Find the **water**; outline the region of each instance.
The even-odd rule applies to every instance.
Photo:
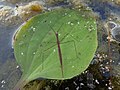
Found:
[[[97,1],[95,0],[90,0],[92,1],[88,3],[88,6],[92,8],[93,11],[99,13],[100,17],[102,20],[106,20],[109,16],[109,14],[114,13],[120,15],[120,11],[119,13],[120,9],[120,6],[112,3],[110,2],[98,0]]]
[[[107,89],[112,87],[110,87],[106,88],[106,83],[108,83],[108,80],[111,75],[110,72],[106,72],[107,70],[108,69],[104,66],[109,66],[108,64],[109,60],[108,55],[108,43],[106,37],[107,39],[107,34],[103,24],[104,21],[107,21],[110,16],[110,15],[114,15],[114,18],[111,19],[114,21],[119,21],[120,15],[120,6],[112,3],[110,2],[103,2],[100,0],[91,0],[91,2],[87,2],[86,4],[90,7],[92,8],[92,9],[95,13],[99,13],[98,27],[98,34],[99,46],[95,56],[88,69],[90,72],[86,72],[79,76],[66,81],[61,84],[61,86],[58,85],[58,86],[53,85],[55,83],[53,83],[50,80],[49,82],[50,84],[49,84],[45,86],[47,87],[48,85],[51,86],[51,84],[51,82],[53,86],[51,87],[54,88],[58,88],[62,90],[63,89],[67,90],[72,88],[74,90],[79,88],[82,90],[89,89],[93,90],[97,87],[100,87],[96,89],[99,89],[99,90],[102,88]],[[14,56],[14,52],[12,46],[12,39],[13,35],[16,30],[23,22],[24,21],[20,21],[19,23],[12,25],[14,24],[7,24],[9,25],[4,24],[0,24],[0,83],[0,90],[12,90],[12,89],[19,79],[21,75],[20,67],[17,64]],[[111,43],[110,49],[112,56],[112,62],[113,74],[114,76],[118,76],[117,78],[115,77],[114,80],[119,80],[120,74],[119,67],[120,69],[120,48],[119,44],[113,43]],[[63,2],[55,3],[54,5],[46,6],[49,7],[60,6],[64,6],[70,7],[69,6],[67,1]],[[15,8],[15,4],[3,2],[1,0],[0,5],[7,5],[13,8],[14,6]],[[118,90],[120,89],[118,86],[120,85],[114,82],[113,81],[114,85],[119,85],[114,87],[116,88],[113,90]],[[114,19],[117,18],[118,20]],[[76,83],[76,85],[73,84]],[[2,8],[1,6],[0,9]],[[70,24],[69,21],[68,23]],[[92,79],[94,78],[95,80]],[[79,22],[78,23],[79,25]],[[116,89],[117,88],[119,89]]]

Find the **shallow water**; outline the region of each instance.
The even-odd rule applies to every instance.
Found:
[[[0,86],[0,90],[12,90],[12,89],[19,79],[21,75],[21,71],[20,70],[17,66],[17,64],[14,57],[14,52],[12,46],[12,39],[13,35],[16,30],[23,22],[15,25],[6,25],[0,24],[0,59],[0,82],[1,80]],[[99,13],[99,18],[97,22],[98,22],[98,35],[99,45],[98,49],[96,53],[96,55],[101,54],[99,55],[104,55],[102,54],[108,55],[108,43],[106,37],[107,39],[107,34],[103,24],[104,21],[107,21],[110,16],[110,15],[114,15],[114,17],[112,20],[117,22],[118,20],[119,22],[120,14],[120,5],[118,5],[108,2],[103,2],[99,0],[98,1],[94,0],[90,1],[92,2],[87,2],[88,6],[92,8],[93,11]],[[113,43],[111,43],[110,50],[112,51],[110,51],[112,55],[112,62],[113,72],[115,76],[119,76],[120,78],[120,70],[119,72],[120,64],[120,48],[119,44]],[[107,72],[105,73],[102,72],[106,69],[102,70],[107,64],[107,59],[109,58],[103,58],[101,59],[105,61],[102,61],[99,66],[102,64],[104,66],[99,67],[100,71],[101,69],[102,75],[106,78],[104,79],[109,78],[110,74],[110,73]],[[94,83],[91,79],[91,78],[93,79],[94,78],[92,74],[90,73],[89,72],[86,76],[89,80],[88,83]],[[15,7],[15,4],[6,3],[4,2],[0,2],[0,5],[8,5],[12,7]],[[72,80],[78,82],[77,79],[71,79],[71,81],[67,81],[68,83],[64,85],[64,89],[68,87]],[[84,87],[83,89],[85,88],[89,89],[89,88],[93,89],[96,87],[92,84],[93,86],[88,85],[88,87]],[[96,62],[96,58],[92,61],[91,65],[97,65],[94,63],[98,63]],[[52,6],[57,6],[62,4],[63,5],[67,5],[66,3],[64,4],[63,2],[54,5]],[[97,55],[97,59],[98,61],[98,56]],[[84,80],[85,77],[84,78],[81,76],[83,79]],[[117,20],[114,18],[118,18]],[[93,66],[91,67],[95,68]],[[78,81],[81,82],[82,82],[82,81]],[[72,86],[71,88],[73,88]],[[115,90],[117,90],[116,88]],[[80,80],[80,77],[79,78]],[[83,82],[85,83],[84,81]]]
[[[3,26],[4,25],[0,26],[0,33],[1,31],[0,35],[1,33],[0,38],[0,53],[1,51],[0,56],[0,82],[1,80],[0,86],[0,90],[12,90],[13,87],[17,81],[20,77],[21,73],[19,70],[19,69],[16,68],[17,64],[14,57],[14,51],[13,53],[12,42],[11,44],[13,34],[16,29],[16,27],[13,27],[9,26],[11,27]],[[5,83],[1,83],[4,81],[5,81]]]
[[[109,16],[109,14],[114,13],[118,15],[120,15],[120,11],[119,13],[120,9],[120,6],[112,3],[113,2],[102,2],[99,0],[95,1],[97,0],[90,0],[93,2],[89,2],[88,5],[88,6],[92,8],[93,11],[99,13],[101,19],[103,20],[107,20],[107,19]]]

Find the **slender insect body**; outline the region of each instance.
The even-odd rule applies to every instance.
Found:
[[[49,26],[54,33],[56,40],[56,42],[55,42],[57,46],[58,52],[58,56],[60,63],[61,70],[62,76],[63,79],[64,77],[64,72],[63,59],[72,59],[70,58],[65,58],[66,56],[64,58],[62,55],[63,52],[61,50],[61,44],[66,43],[69,42],[67,43],[71,42],[72,42],[72,43],[75,47],[76,48],[74,48],[76,56],[75,54],[74,57],[75,59],[78,58],[80,59],[79,54],[77,54],[77,51],[76,46],[74,41],[72,40],[66,41],[68,42],[62,42],[62,43],[60,42],[64,40],[63,39],[65,39],[68,35],[69,33],[70,35],[70,32],[66,34],[65,35],[61,40],[59,37],[60,35],[59,31],[60,31],[63,24],[62,24],[58,30],[56,32],[49,24]],[[69,36],[72,37],[70,38],[75,39],[73,37],[74,35],[73,34]],[[72,67],[73,68],[74,68],[73,64]],[[72,27],[72,29],[71,32],[73,29]],[[53,51],[55,52],[54,49]],[[68,57],[69,56],[67,56],[67,57]]]
[[[58,35],[58,32],[54,33],[56,34],[56,39],[58,48],[58,52],[60,61],[62,73],[62,77],[64,77],[63,72],[63,66],[62,59],[62,55],[61,50],[60,43]]]
[[[60,30],[61,26],[58,30],[58,31],[55,32],[55,31],[49,24],[50,27],[53,31],[56,37],[56,41],[58,49],[58,53],[60,62],[62,74],[62,77],[64,77],[63,72],[63,68],[62,55],[61,49],[60,45],[59,36],[58,32]],[[63,24],[62,23],[62,25],[63,25]]]

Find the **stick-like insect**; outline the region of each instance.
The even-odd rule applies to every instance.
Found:
[[[64,35],[64,37],[62,39],[59,38],[59,31],[60,31],[63,24],[62,23],[58,30],[56,32],[54,28],[50,26],[49,24],[48,25],[53,32],[54,34],[56,39],[56,42],[52,42],[52,43],[56,43],[52,45],[52,46],[42,51],[45,52],[51,48],[57,45],[57,49],[58,49],[58,56],[60,61],[61,72],[62,71],[62,78],[64,77],[64,66],[63,66],[63,56],[62,56],[61,44],[63,44],[63,43],[73,42],[73,44],[75,48],[74,48],[76,52],[76,58],[79,58],[77,54],[77,49],[76,49],[76,45],[75,45],[74,38],[70,35],[69,34],[74,30],[74,28],[72,28],[73,29],[68,32],[67,34]],[[67,37],[68,34],[73,40],[70,40],[66,42],[62,42]],[[42,65],[42,68],[43,68],[43,65]],[[43,57],[44,57],[44,54]],[[62,43],[61,42],[62,42]]]
[[[50,27],[53,31],[56,37],[56,41],[58,49],[58,53],[60,62],[62,74],[62,77],[64,77],[63,72],[63,66],[62,55],[61,50],[60,43],[58,35],[58,33],[61,28],[63,24],[62,24],[60,28],[59,28],[57,32],[55,32],[55,31],[49,24]]]

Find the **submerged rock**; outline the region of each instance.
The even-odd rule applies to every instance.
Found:
[[[26,21],[31,17],[35,15],[40,13],[41,11],[42,13],[43,7],[43,3],[42,3],[38,1],[34,1],[29,3],[28,4],[19,6],[18,4],[18,6],[14,8],[15,7],[5,6],[1,6],[0,11],[0,19],[1,25],[2,25],[9,26],[7,25],[11,26],[20,24],[25,21]]]
[[[111,32],[113,37],[116,41],[120,42],[120,26],[116,27],[111,31],[113,32]]]
[[[115,23],[116,22],[110,21],[106,23],[105,26],[106,29],[108,34],[108,40],[109,38],[111,42],[112,41],[113,43],[113,41],[119,43],[120,41],[120,25]]]
[[[21,19],[25,21],[26,20],[31,17],[39,13],[43,10],[43,5],[38,1],[34,1],[32,2],[31,2],[24,6],[18,6],[16,9],[16,15],[18,15]]]

